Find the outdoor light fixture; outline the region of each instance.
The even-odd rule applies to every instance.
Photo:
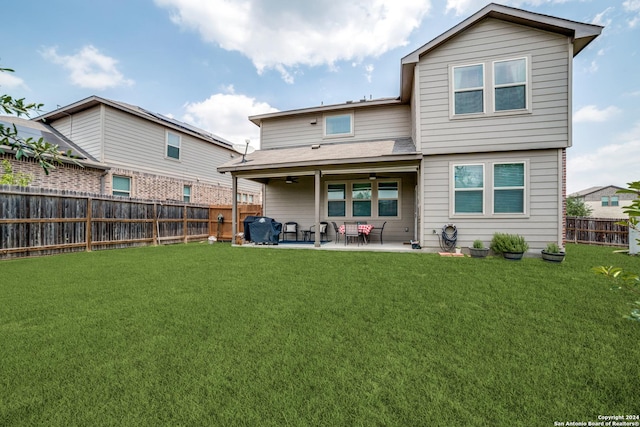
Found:
[[[371,180],[376,180],[376,178],[377,178],[375,173],[370,173],[369,178]]]
[[[287,175],[285,182],[288,184],[292,184],[293,182],[293,181],[292,177],[288,176]]]

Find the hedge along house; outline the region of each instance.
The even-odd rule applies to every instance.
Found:
[[[420,240],[422,248],[439,249],[439,233],[445,224],[456,224],[459,244],[468,247],[476,238],[488,242],[495,231],[523,234],[535,252],[552,242],[563,243],[566,160],[565,150],[571,146],[572,59],[603,31],[600,26],[576,22],[494,4],[489,5],[402,59],[400,97],[370,100],[266,114],[249,118],[261,128],[261,150],[247,156],[246,162],[229,161],[217,170],[265,184],[264,214],[282,222],[291,221],[318,227],[320,221],[361,221],[379,225],[386,220],[385,241]]]
[[[107,172],[103,177],[100,190],[101,194],[161,201],[175,201],[215,205],[231,205],[233,196],[230,176],[219,173],[216,168],[230,159],[239,156],[233,149],[230,142],[196,127],[127,103],[92,96],[32,119],[49,125],[107,168]],[[243,202],[261,204],[262,189],[259,183],[241,180],[236,192]],[[90,191],[83,188],[73,188],[79,191]]]

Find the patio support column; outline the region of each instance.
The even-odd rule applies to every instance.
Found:
[[[321,171],[316,169],[315,174],[315,228],[316,232],[314,233],[315,239],[314,243],[314,247],[321,247],[320,216],[320,212],[321,208],[320,205],[321,183]]]
[[[237,187],[238,179],[236,175],[232,175],[232,234],[232,245],[236,243],[236,235],[238,231],[237,216]]]

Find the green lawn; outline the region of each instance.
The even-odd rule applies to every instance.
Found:
[[[500,259],[442,258],[434,254],[345,252],[266,248],[256,249],[194,243],[181,245],[83,253],[0,262],[0,426],[81,426],[320,425],[324,426],[423,425],[553,426],[554,421],[598,421],[598,415],[640,414],[640,324],[623,319],[633,298],[590,270],[592,266],[614,264],[640,273],[640,259],[613,253],[613,249],[570,245],[565,263],[558,265],[531,258],[516,262]]]

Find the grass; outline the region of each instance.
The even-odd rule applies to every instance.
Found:
[[[253,249],[195,243],[191,244],[73,254],[0,262],[0,426],[200,425],[473,425],[546,426],[558,421],[597,421],[597,415],[640,414],[638,387],[640,376],[640,324],[623,319],[633,298],[590,270],[592,266],[612,264],[640,272],[639,259],[613,253],[611,248],[568,245],[566,262],[557,265],[530,258],[515,263],[501,259],[443,258],[429,254],[312,251],[276,248]]]

